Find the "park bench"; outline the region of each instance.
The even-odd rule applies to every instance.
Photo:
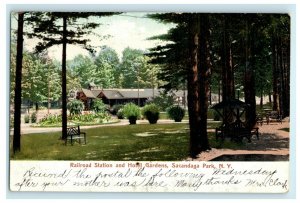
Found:
[[[272,121],[279,122],[282,124],[282,115],[276,111],[272,111],[266,114],[267,125],[268,124]]]
[[[67,136],[65,140],[65,144],[66,146],[68,141],[70,141],[71,145],[73,145],[73,142],[77,141],[80,145],[82,140],[83,142],[84,140],[84,144],[86,144],[86,134],[85,132],[81,132],[80,130],[80,126],[76,126],[78,127],[68,127],[67,130]]]
[[[264,122],[263,115],[262,117],[259,113],[257,116],[256,114],[256,121],[257,125],[258,125],[262,126],[263,124],[263,120]]]
[[[258,127],[248,128],[244,125],[244,123],[240,121],[236,121],[236,122],[226,125],[223,124],[222,126],[216,128],[216,140],[217,138],[217,141],[220,136],[223,142],[225,138],[225,137],[229,137],[232,140],[238,142],[242,142],[242,141],[244,137],[247,138],[248,142],[251,142],[251,139],[253,135],[256,135],[257,139],[259,139],[259,134]]]

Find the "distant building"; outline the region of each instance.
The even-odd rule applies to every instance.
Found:
[[[106,104],[110,106],[117,104],[125,104],[131,102],[136,104],[140,106],[144,106],[148,100],[149,102],[161,94],[165,90],[161,89],[152,89],[148,88],[144,89],[102,89],[101,87],[97,87],[93,84],[90,84],[87,90],[83,88],[77,91],[76,98],[82,101],[85,106],[85,110],[89,110],[94,99],[99,98]],[[187,90],[173,90],[172,93],[175,103],[184,107],[187,107]],[[212,93],[212,103],[218,103],[218,95]]]
[[[110,106],[117,104],[125,104],[131,102],[136,104],[140,106],[145,106],[146,101],[150,101],[157,96],[159,96],[163,90],[161,89],[104,89],[98,88],[94,86],[89,86],[89,89],[82,89],[77,91],[76,99],[80,100],[84,103],[86,111],[89,110],[94,99],[99,98],[106,104]],[[177,91],[172,92],[174,93],[175,101],[182,104],[186,99],[186,93],[182,90]]]

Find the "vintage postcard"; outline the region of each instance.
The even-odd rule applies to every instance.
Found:
[[[223,13],[87,12],[35,12],[23,10],[11,12],[10,61],[10,190],[14,192],[24,191],[99,192],[139,192],[244,193],[288,193],[290,186],[290,54],[291,17],[284,13]]]

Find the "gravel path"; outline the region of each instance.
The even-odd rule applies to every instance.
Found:
[[[21,134],[27,134],[36,133],[55,132],[60,131],[63,129],[60,127],[31,127],[32,124],[28,124],[22,123],[21,126]],[[88,126],[83,126],[79,128],[83,129],[96,128],[100,127],[111,126],[116,126],[129,125],[129,121],[126,119],[120,119],[119,122],[109,124],[105,124]],[[160,119],[159,121],[158,119],[158,124],[162,124],[177,123],[172,120],[166,119]],[[137,120],[137,124],[148,124],[148,121],[146,120]],[[188,120],[182,120],[181,124],[182,123],[188,123]]]

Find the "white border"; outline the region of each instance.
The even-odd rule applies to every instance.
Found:
[[[190,11],[193,11],[195,7],[188,4],[201,3],[200,12],[202,8],[204,13],[208,7],[220,9],[220,11],[233,12],[239,9],[238,11],[249,12],[282,12],[291,11],[291,8],[287,9],[286,4],[293,4],[297,5],[299,1],[293,0],[288,0],[284,1],[280,0],[272,0],[264,1],[260,0],[244,1],[225,1],[213,1],[215,0],[197,2],[190,0],[181,1],[175,0],[169,1],[171,0],[147,0],[141,1],[137,0],[133,1],[125,0],[112,0],[110,1],[102,2],[108,8],[111,4],[110,8],[117,8],[121,10],[130,10],[143,11],[144,8],[147,12],[150,5],[158,10],[164,11],[169,10],[178,11],[183,9],[183,7],[189,7]],[[130,194],[102,194],[98,195],[82,194],[57,194],[53,193],[49,194],[34,193],[34,194],[23,193],[22,195],[9,194],[7,190],[9,184],[1,184],[1,192],[0,199],[8,202],[7,196],[10,198],[75,198],[79,201],[83,198],[158,198],[175,198],[182,202],[182,198],[187,199],[202,198],[217,199],[221,198],[222,199],[230,198],[234,199],[239,198],[268,198],[264,195],[240,195],[234,196],[226,194],[215,195],[197,194],[171,194],[160,195],[150,194],[138,194],[134,195]],[[55,3],[60,4],[66,4],[71,3],[74,5],[65,5],[61,7],[65,9],[77,7],[75,6],[82,2],[75,0],[71,2],[60,0],[47,0],[43,1],[33,0],[29,1],[5,0],[1,0],[1,5],[0,9],[1,17],[0,16],[2,30],[0,39],[0,44],[2,44],[2,49],[0,49],[1,67],[7,67],[8,61],[7,50],[3,47],[9,41],[7,34],[3,29],[7,31],[7,4],[24,4],[22,5],[14,5],[13,8],[22,8],[27,7],[33,9],[35,6],[38,10],[49,9],[49,5],[45,6],[45,4],[51,4]],[[299,88],[299,82],[296,81],[296,76],[299,76],[299,72],[296,68],[299,64],[296,55],[298,56],[299,40],[296,41],[296,33],[299,33],[299,27],[296,27],[296,23],[293,23],[294,44],[292,42],[292,50],[295,53],[292,55],[291,68],[292,75],[291,80],[291,110],[291,135],[294,136],[299,132],[299,128],[296,124],[297,117],[299,116],[299,109],[296,108],[296,101],[298,98],[298,94],[296,90]],[[8,156],[7,151],[7,140],[6,138],[7,132],[6,128],[7,124],[6,114],[7,116],[7,109],[6,112],[1,114],[1,134],[2,136],[0,153],[7,155],[0,161],[3,161],[1,166],[7,166],[7,160]],[[8,71],[6,70],[5,74],[0,74],[0,85],[2,89],[2,93],[8,91]],[[291,167],[294,172],[292,178],[296,181],[293,183],[299,182],[299,178],[295,176],[296,167],[296,161],[294,161],[291,166]],[[96,4],[101,3],[98,1],[85,0],[85,5],[80,5],[80,9],[90,3]],[[7,167],[0,167],[0,174],[3,176],[8,174]],[[8,107],[7,99],[1,98],[0,103],[1,107]],[[291,148],[297,149],[296,145],[299,146],[299,139],[297,139],[297,143],[291,143]],[[275,195],[267,197],[273,202],[277,202],[272,198],[281,198]],[[294,13],[299,23],[299,15],[295,14],[300,12],[298,7]],[[240,8],[247,3],[247,8]],[[240,5],[230,5],[228,4],[242,4]],[[154,4],[165,4],[162,6]],[[40,4],[38,5],[27,5],[29,4]],[[292,202],[296,199],[288,201]],[[133,4],[140,4],[138,5],[131,5]],[[183,5],[177,5],[185,3]],[[254,200],[248,200],[252,202]]]

